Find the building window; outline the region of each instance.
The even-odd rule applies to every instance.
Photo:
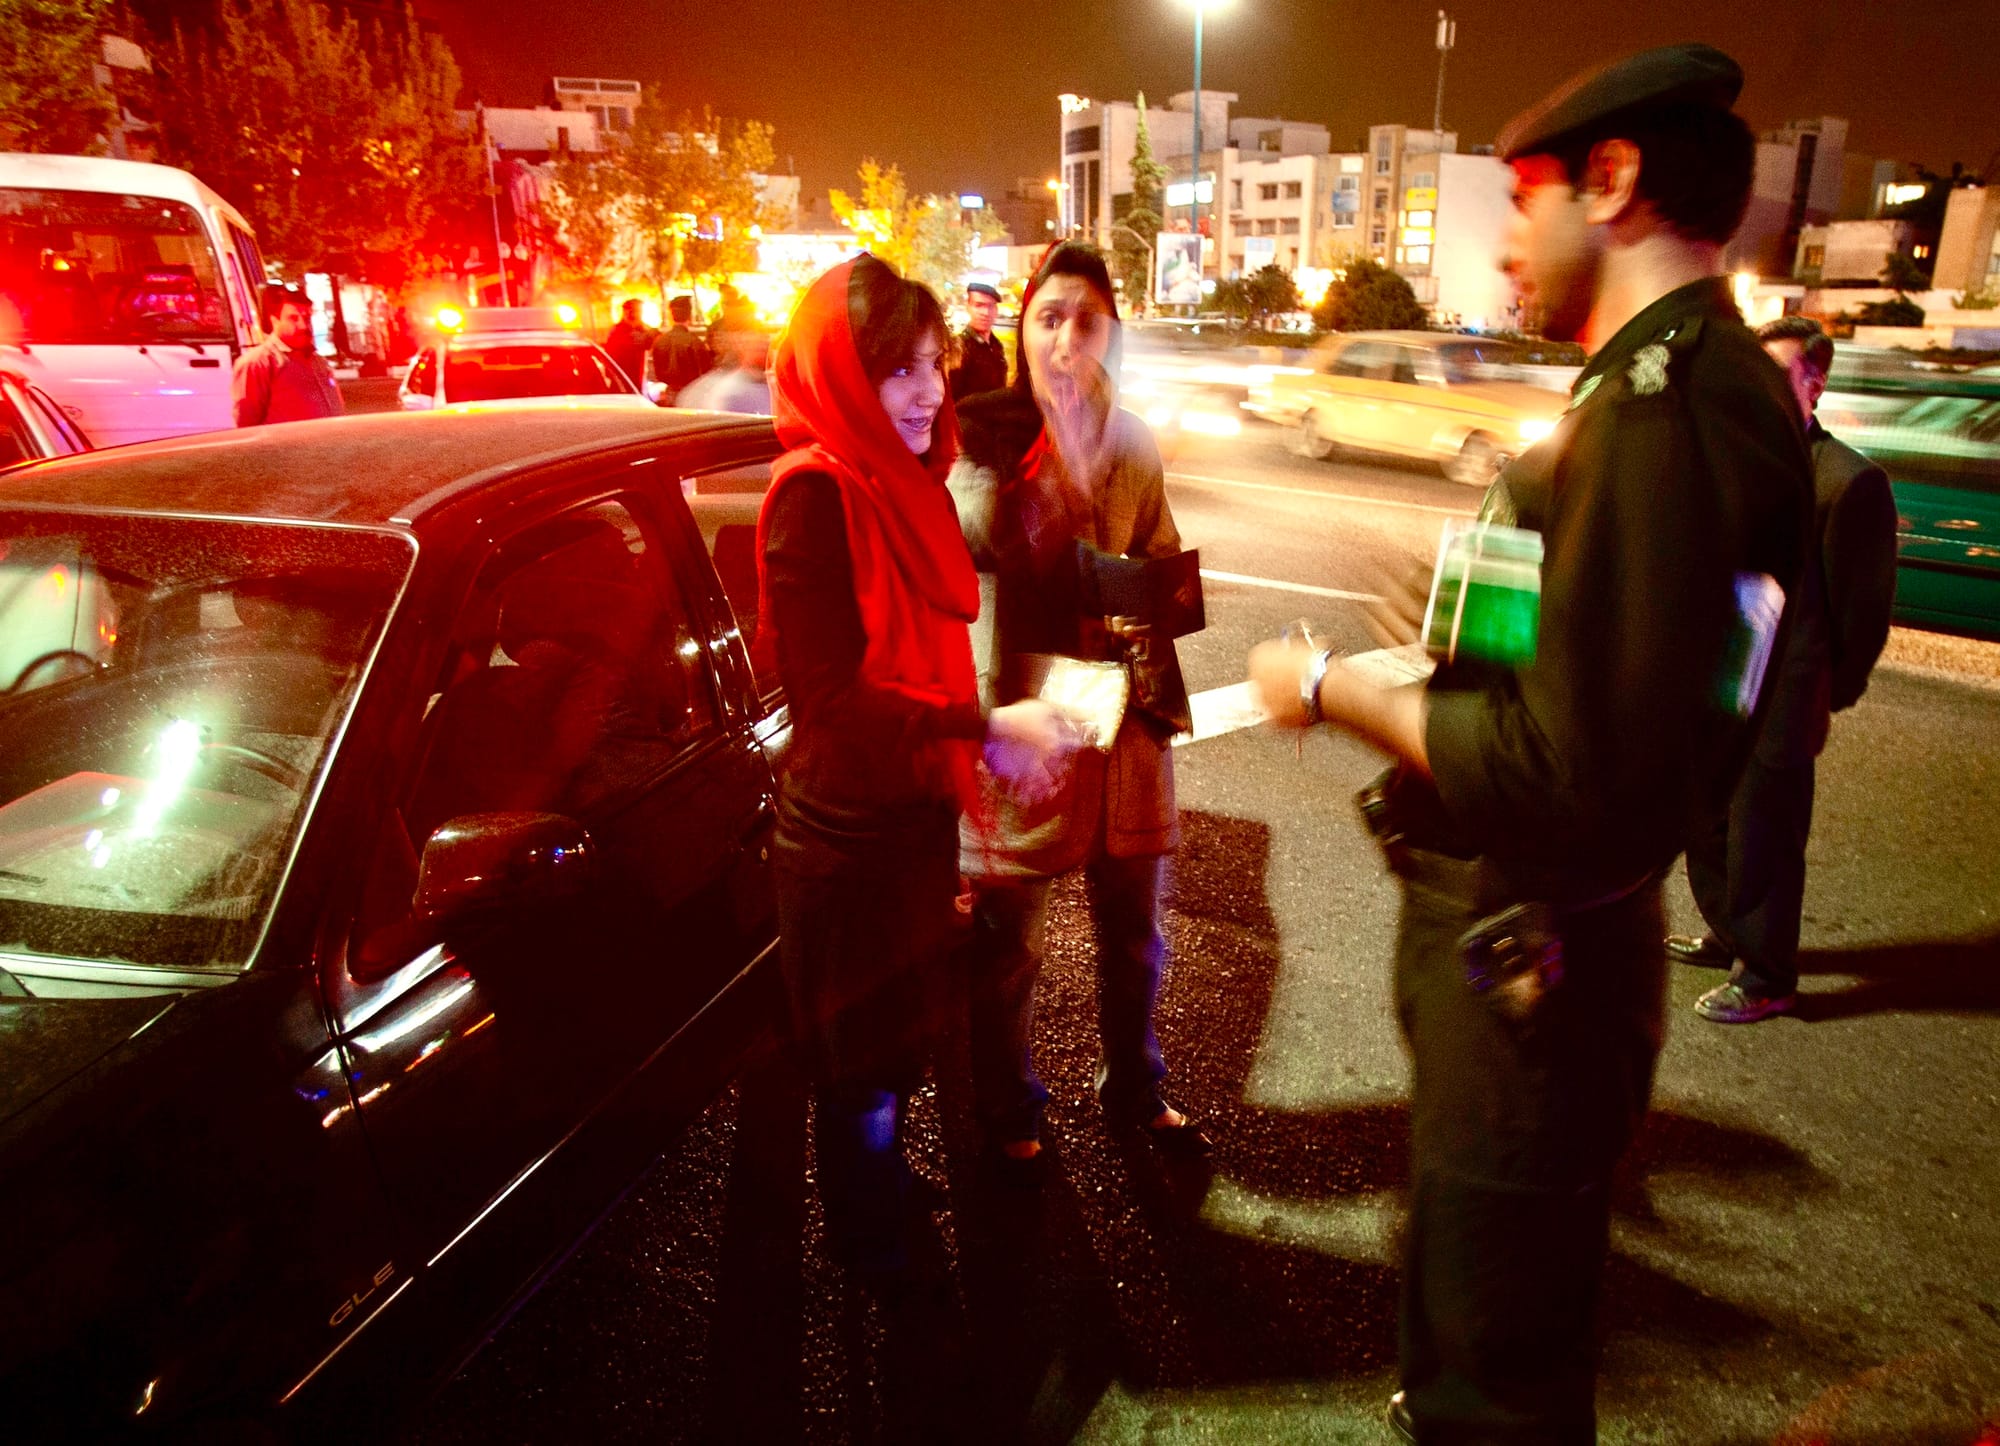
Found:
[[[1332,225],[1338,229],[1352,228],[1356,223],[1356,218],[1353,213],[1336,212],[1333,216]],[[1996,256],[1996,263],[2000,263],[2000,256]]]
[[[1277,235],[1277,221],[1273,218],[1260,218],[1257,222],[1257,235]]]
[[[1379,213],[1387,211],[1388,203],[1388,193],[1384,190],[1377,190],[1374,199],[1374,210]]]
[[[1085,152],[1098,151],[1101,147],[1101,130],[1099,126],[1080,126],[1068,130],[1064,136],[1064,154],[1071,155]]]
[[[1399,248],[1399,258],[1404,264],[1415,265],[1428,265],[1431,257],[1431,247],[1427,245]]]
[[[1302,183],[1297,181],[1284,182],[1283,199],[1302,199]]]
[[[1405,225],[1417,227],[1431,227],[1434,223],[1434,212],[1427,210],[1414,210],[1404,213],[1403,221]]]
[[[1391,159],[1386,156],[1377,156],[1375,170],[1378,175],[1388,174],[1391,170]]]
[[[1931,253],[1931,247],[1926,244],[1918,244],[1913,249],[1913,258],[1919,260],[1928,259]]]
[[[1233,210],[1240,210],[1243,205],[1243,181],[1237,180],[1231,182],[1232,193],[1231,205]]]
[[[1280,220],[1278,234],[1287,235],[1300,235],[1300,220],[1296,217],[1287,217]]]
[[[1274,183],[1259,184],[1259,200],[1270,201],[1278,199],[1278,186]]]
[[[1432,189],[1435,184],[1435,174],[1431,172],[1419,172],[1412,176],[1409,182],[1410,187],[1416,189]]]
[[[1338,176],[1338,190],[1342,192],[1353,192],[1358,190],[1359,177],[1348,175]]]
[[[1825,245],[1809,245],[1804,248],[1803,259],[1804,267],[1816,270],[1824,267],[1826,250]]]
[[[1386,235],[1385,228],[1378,226],[1371,229],[1371,245],[1378,247],[1384,245]]]

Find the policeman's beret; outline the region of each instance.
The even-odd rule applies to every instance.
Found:
[[[966,285],[966,291],[968,295],[977,294],[988,296],[996,300],[1000,300],[1000,293],[997,288],[988,283],[974,280]]]
[[[1730,109],[1741,90],[1744,77],[1739,64],[1720,51],[1702,44],[1692,43],[1649,49],[1574,78],[1508,123],[1496,140],[1496,152],[1503,161],[1547,151],[1553,142],[1628,110],[1674,103]]]

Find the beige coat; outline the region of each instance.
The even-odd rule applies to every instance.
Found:
[[[1173,850],[1179,840],[1171,751],[1129,710],[1109,752],[1087,749],[1077,755],[1066,784],[1049,802],[1030,808],[1018,806],[988,780],[984,821],[968,814],[961,825],[961,869],[970,876],[1052,876],[1084,864],[1101,853],[1117,857],[1154,856]],[[1098,489],[1088,529],[1076,534],[1106,553],[1135,557],[1171,557],[1182,547],[1165,495],[1162,462],[1149,429],[1133,414],[1121,410],[1116,416],[1115,457],[1104,484]],[[989,707],[1016,700],[998,697],[1006,641],[996,630],[998,589],[992,540],[999,477],[962,457],[948,479],[969,547],[981,576],[981,612],[971,632],[984,703]],[[1053,453],[1044,463],[1043,478],[1053,484],[1064,481]]]

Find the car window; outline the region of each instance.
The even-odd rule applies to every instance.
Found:
[[[413,548],[404,537],[355,529],[20,509],[0,512],[0,951],[191,969],[244,964],[255,947],[317,785],[410,566]]]
[[[136,195],[3,187],[0,196],[0,309],[18,317],[11,336],[27,343],[121,343],[159,340],[228,341],[232,335],[219,260],[195,208],[182,202]]]
[[[1446,381],[1453,385],[1503,378],[1516,358],[1515,350],[1504,343],[1491,341],[1453,343],[1437,348],[1436,355]]]
[[[750,656],[759,695],[769,700],[781,691],[773,648],[761,637],[756,528],[759,511],[770,481],[770,463],[759,463],[701,474],[683,482],[683,490]]]
[[[427,396],[434,395],[437,368],[436,353],[428,348],[421,352],[413,363],[406,381],[406,388],[411,394]]]
[[[417,848],[440,825],[463,814],[520,810],[571,815],[585,821],[654,779],[717,729],[717,703],[704,649],[666,555],[623,504],[611,500],[553,519],[499,545],[484,565],[469,601],[454,624],[446,667],[426,705],[419,772],[405,816],[410,843]]]
[[[0,467],[10,466],[37,456],[38,452],[31,432],[17,405],[17,394],[10,388],[0,390]]]
[[[1421,358],[1415,348],[1402,346],[1392,348],[1390,381],[1404,385],[1414,385],[1418,383]]]
[[[79,428],[46,393],[31,385],[28,389],[28,399],[48,433],[59,441],[67,452],[78,452],[90,450],[90,443]]]
[[[544,396],[595,395],[631,393],[635,388],[595,346],[523,343],[449,351],[445,364],[445,400],[449,403],[500,400]]]
[[[1394,370],[1393,348],[1389,344],[1374,342],[1354,342],[1339,354],[1332,371],[1332,375],[1377,380],[1389,380]]]

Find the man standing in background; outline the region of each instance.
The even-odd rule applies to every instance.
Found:
[[[1729,980],[1702,995],[1694,1009],[1713,1023],[1747,1023],[1792,1010],[1796,997],[1798,948],[1817,758],[1829,735],[1830,715],[1857,702],[1888,636],[1895,581],[1897,514],[1888,479],[1882,469],[1830,435],[1815,417],[1835,348],[1816,321],[1794,316],[1771,321],[1758,332],[1767,352],[1784,368],[1805,423],[1815,468],[1815,543],[1784,652],[1771,668],[1769,713],[1725,815],[1691,841],[1687,851],[1688,882],[1708,930],[1703,936],[1669,935],[1667,950],[1683,962],[1732,969]]]
[[[994,335],[993,330],[999,307],[999,291],[985,282],[975,281],[967,284],[965,301],[969,315],[968,325],[958,338],[958,359],[950,375],[950,389],[954,402],[973,395],[1004,388],[1008,381],[1005,347]]]
[[[241,427],[342,415],[345,408],[331,369],[313,347],[311,300],[294,287],[272,286],[262,292],[262,317],[270,338],[244,352],[236,364],[232,382],[234,425]]]
[[[640,300],[633,298],[622,302],[620,318],[607,333],[604,344],[606,351],[636,386],[643,385],[646,354],[654,339],[654,333],[643,323]]]

